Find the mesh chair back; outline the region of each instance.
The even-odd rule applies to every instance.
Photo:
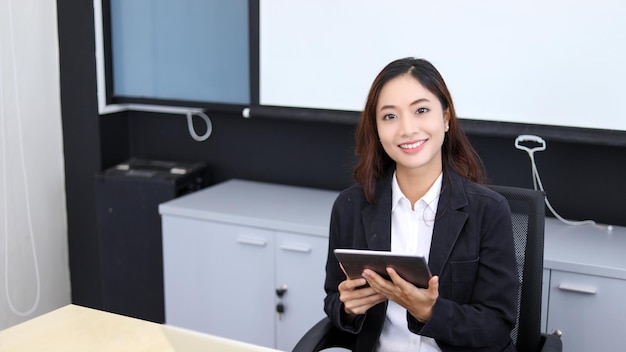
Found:
[[[536,190],[512,187],[491,185],[488,187],[502,195],[508,200],[512,215],[512,224],[519,278],[518,307],[518,313],[515,327],[511,333],[511,337],[516,343],[518,351],[537,351],[541,343],[541,308],[543,269],[543,253],[545,214],[544,193]]]

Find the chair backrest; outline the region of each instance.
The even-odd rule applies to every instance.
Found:
[[[490,185],[489,188],[503,195],[508,201],[511,209],[513,234],[514,238],[520,285],[518,295],[518,313],[516,325],[510,336],[516,344],[518,351],[537,351],[541,345],[541,312],[543,268],[545,211],[544,192],[534,190],[514,187]]]

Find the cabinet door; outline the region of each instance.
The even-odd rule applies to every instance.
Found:
[[[605,351],[614,351],[621,350],[626,343],[626,337],[623,326],[623,320],[626,315],[626,305],[623,304],[626,281],[622,280],[551,270],[549,306],[548,311],[548,332],[558,329],[562,332],[563,349],[568,352]]]
[[[166,323],[224,337],[269,347],[273,347],[275,342],[274,329],[275,312],[272,303],[274,299],[274,258],[273,233],[270,231],[240,226],[184,218],[164,217],[163,224],[163,237],[166,314]]]
[[[309,328],[326,315],[323,310],[325,267],[328,244],[328,238],[289,233],[279,232],[276,235],[276,251],[277,255],[276,280],[277,289],[284,285],[287,289],[282,298],[276,296],[272,302],[282,302],[286,311],[277,319],[277,340],[276,349],[290,351]]]

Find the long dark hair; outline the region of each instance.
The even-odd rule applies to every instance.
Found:
[[[396,60],[388,64],[378,75],[372,84],[356,130],[356,139],[355,152],[358,158],[353,174],[355,181],[363,187],[368,201],[373,204],[376,181],[385,176],[394,162],[386,153],[379,141],[376,120],[376,108],[381,90],[387,82],[397,77],[408,73],[439,99],[443,111],[449,110],[449,129],[445,136],[442,148],[442,160],[444,167],[449,167],[458,174],[475,182],[483,183],[484,179],[484,170],[482,162],[463,131],[457,118],[452,99],[444,80],[436,68],[427,60],[408,57]]]

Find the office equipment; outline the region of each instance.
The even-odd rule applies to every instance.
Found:
[[[96,174],[97,213],[103,296],[103,309],[113,312],[156,322],[164,322],[164,312],[161,225],[157,207],[160,203],[203,188],[209,184],[210,178],[208,167],[203,163],[176,162],[140,159],[132,159]]]
[[[512,214],[513,233],[515,241],[515,249],[518,266],[520,285],[517,322],[511,336],[519,351],[561,351],[563,347],[560,340],[556,335],[541,334],[541,308],[544,229],[544,212],[543,193],[533,190],[499,186],[489,186],[504,196],[509,202]],[[354,335],[336,329],[328,318],[323,318],[303,336],[292,351],[301,352],[318,351],[331,347],[338,347],[351,348]]]
[[[0,350],[16,352],[42,351],[59,352],[82,352],[86,351],[99,352],[121,351],[138,352],[186,352],[209,351],[240,352],[266,352],[277,351],[271,349],[199,333],[116,314],[76,305],[68,305],[7,329],[0,331]]]
[[[212,121],[199,105],[207,105],[209,101],[222,108],[231,104],[248,104],[250,87],[247,0],[223,2],[217,1],[162,3],[135,3],[129,6],[129,2],[110,0],[93,0],[98,110],[100,115],[129,110],[178,114],[186,115],[188,130],[193,139],[202,142],[211,135]],[[199,136],[192,121],[195,115],[205,122],[206,132]],[[199,50],[192,55],[184,54],[188,49]],[[224,60],[221,56],[229,56],[236,59]],[[231,36],[223,36],[226,31]],[[180,100],[174,104],[171,100]]]
[[[131,3],[117,0],[94,0],[94,30],[97,43],[96,56],[99,90],[99,98],[116,105],[138,104],[167,105],[176,100],[175,106],[181,105],[197,107],[208,103],[223,104],[249,104],[250,98],[249,10],[248,0],[240,0],[224,2],[217,0],[201,1],[153,2],[147,1]]]
[[[376,73],[390,60],[406,56],[419,56],[433,61],[449,82],[453,93],[459,97],[456,103],[459,116],[473,119],[625,131],[625,123],[609,116],[619,116],[617,108],[610,106],[593,106],[583,100],[576,106],[567,103],[574,97],[581,97],[580,86],[599,87],[589,92],[595,101],[606,96],[618,99],[625,90],[618,84],[625,76],[620,64],[626,59],[626,50],[611,44],[623,42],[625,7],[617,3],[546,4],[538,0],[531,1],[527,6],[542,9],[536,12],[522,11],[516,4],[483,1],[476,6],[459,1],[432,4],[421,1],[397,1],[393,5],[371,2],[364,6],[358,1],[346,1],[340,6],[329,0],[306,3],[280,3],[263,0],[197,3],[186,1],[165,5],[128,5],[123,1],[95,0],[94,7],[102,12],[94,14],[97,33],[105,54],[99,54],[98,65],[112,70],[99,76],[99,80],[109,80],[98,93],[109,95],[108,100],[141,100],[141,96],[156,99],[212,103],[309,108],[330,111],[360,111],[370,83]],[[453,24],[424,38],[418,49],[406,45],[411,39],[411,14],[420,11],[425,27],[438,25],[439,15],[445,13]],[[399,21],[393,29],[367,25],[378,18],[381,11],[394,14]],[[384,43],[382,50],[364,52],[370,42]],[[572,72],[593,71],[599,74],[572,77]],[[501,30],[500,36],[485,36],[493,27]],[[450,48],[464,53],[463,59],[450,54]],[[324,67],[320,70],[302,70],[302,67]],[[211,25],[202,25],[201,13]],[[546,104],[546,96],[551,96],[551,104]],[[333,82],[333,89],[327,89],[328,82]],[[545,83],[536,88],[537,80]],[[320,29],[320,20],[327,24]]]
[[[290,350],[299,338],[312,324],[323,316],[323,296],[324,265],[327,254],[327,238],[331,207],[338,192],[241,180],[229,180],[188,195],[163,203],[159,207],[163,223],[163,243],[166,323],[219,336],[282,350]]]
[[[364,269],[369,269],[373,270],[386,279],[391,280],[386,270],[387,267],[391,267],[404,279],[419,287],[423,288],[428,287],[428,280],[432,277],[424,257],[415,255],[406,255],[392,252],[348,249],[335,249],[334,253],[340,263],[350,279],[355,279],[360,278]]]

